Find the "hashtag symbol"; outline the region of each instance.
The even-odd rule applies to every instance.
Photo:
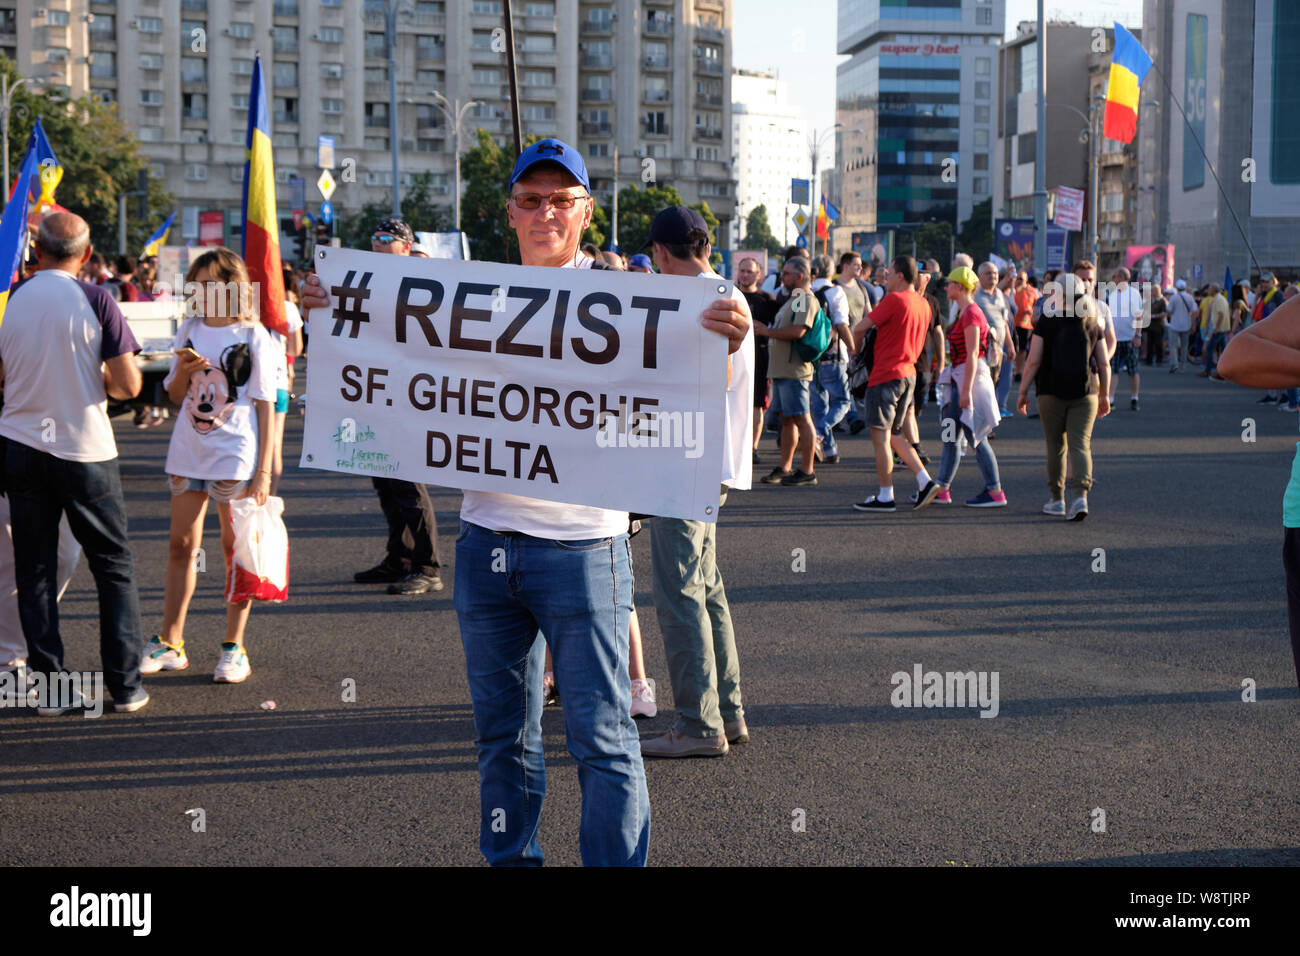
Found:
[[[358,338],[361,323],[370,321],[369,314],[360,307],[363,302],[370,297],[371,291],[367,288],[372,275],[369,271],[363,274],[359,286],[353,286],[356,270],[347,271],[343,285],[331,286],[331,294],[338,297],[339,305],[334,311],[335,324],[331,335],[336,336],[342,335],[345,323],[352,322],[349,338]]]

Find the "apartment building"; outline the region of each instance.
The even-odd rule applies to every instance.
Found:
[[[318,137],[334,138],[338,187],[332,201],[338,216],[389,196],[392,182],[385,2],[379,0],[0,0],[0,50],[18,62],[20,73],[74,98],[89,92],[117,104],[126,122],[138,131],[144,153],[182,209],[180,237],[197,239],[201,216],[206,240],[238,243],[244,143],[253,57],[260,52],[266,79],[283,233],[292,230],[290,180],[305,179],[308,210],[320,208],[315,186]],[[619,146],[621,184],[644,180],[644,169],[677,188],[688,202],[706,199],[727,229],[735,207],[728,122],[731,0],[513,0],[514,28],[522,133],[563,137],[583,150],[603,202],[612,186],[614,146]],[[471,106],[462,127],[462,149],[470,148],[479,127],[513,149],[501,0],[408,0],[396,22],[399,179],[403,185],[427,172],[450,207],[454,176],[452,136],[431,92]]]

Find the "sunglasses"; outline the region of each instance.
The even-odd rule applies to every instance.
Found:
[[[591,197],[584,195],[575,195],[567,193],[556,193],[547,197],[534,193],[524,193],[510,198],[518,208],[530,211],[540,208],[544,201],[549,203],[553,208],[566,210],[573,208],[577,201]]]
[[[391,234],[383,233],[385,234],[377,234],[372,236],[372,242],[379,244],[390,244],[397,241],[407,241]]]

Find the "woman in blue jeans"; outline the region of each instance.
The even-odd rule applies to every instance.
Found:
[[[975,271],[963,266],[954,270],[947,280],[947,294],[958,306],[958,318],[947,334],[951,363],[941,376],[941,434],[943,450],[937,479],[942,489],[935,499],[936,503],[951,503],[950,487],[960,463],[959,444],[963,437],[973,446],[986,489],[964,503],[969,507],[992,508],[1007,506],[1007,499],[1001,488],[997,461],[987,437],[999,420],[997,400],[990,373],[983,359],[989,344],[989,325],[981,309],[973,302],[972,293],[978,282]]]

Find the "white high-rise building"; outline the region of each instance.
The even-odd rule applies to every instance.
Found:
[[[799,108],[786,102],[786,87],[774,71],[733,70],[731,79],[732,99],[732,135],[737,186],[733,248],[742,247],[748,214],[759,205],[765,205],[773,236],[785,243],[793,242],[797,231],[789,220],[795,209],[789,204],[791,178],[809,178],[810,161],[805,123]]]

